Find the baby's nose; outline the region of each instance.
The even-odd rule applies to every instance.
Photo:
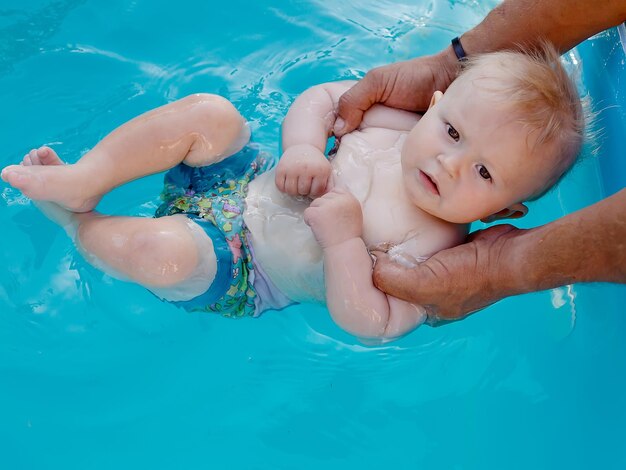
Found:
[[[460,168],[461,159],[459,156],[452,154],[442,154],[444,153],[438,155],[437,159],[446,173],[448,173],[451,177],[455,177],[457,175]]]

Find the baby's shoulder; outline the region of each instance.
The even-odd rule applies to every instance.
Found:
[[[419,120],[421,116],[418,114],[378,104],[376,104],[369,109],[364,115],[360,128],[362,130],[369,128],[378,128],[403,132],[409,132]]]
[[[348,144],[351,153],[357,150],[357,152],[369,154],[378,150],[386,150],[393,149],[397,150],[397,156],[399,162],[399,153],[403,144],[405,137],[420,119],[418,114],[381,105],[374,105],[366,112],[360,125],[357,129],[344,136],[341,141],[341,145]]]

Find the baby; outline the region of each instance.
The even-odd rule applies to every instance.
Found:
[[[64,227],[88,261],[116,277],[136,281],[160,297],[192,311],[215,311],[227,316],[259,315],[262,311],[299,302],[326,302],[334,320],[347,331],[362,338],[397,338],[412,330],[426,320],[425,308],[389,296],[376,289],[371,279],[372,259],[368,249],[389,249],[403,262],[416,262],[465,240],[470,221],[522,217],[528,210],[521,202],[537,198],[558,181],[575,160],[582,142],[583,115],[578,93],[552,50],[548,49],[529,55],[516,52],[491,53],[473,58],[445,93],[434,92],[429,110],[422,116],[378,105],[368,111],[360,128],[343,137],[332,159],[324,154],[334,123],[337,100],[354,82],[329,83],[310,88],[295,100],[283,123],[283,154],[273,170],[249,141],[250,134],[244,119],[226,99],[208,94],[192,95],[141,115],[113,131],[75,164],[64,165],[53,150],[44,146],[27,154],[20,165],[7,166],[1,178],[37,202],[46,214]],[[122,183],[167,169],[163,201],[154,218],[106,216],[93,211],[102,196]]]

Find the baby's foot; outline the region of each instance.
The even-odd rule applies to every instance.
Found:
[[[51,201],[73,212],[86,212],[92,210],[100,200],[101,196],[84,196],[89,190],[88,183],[74,171],[74,165],[64,165],[54,150],[46,146],[31,150],[23,159],[20,165],[12,165],[4,168],[0,174],[1,178],[30,198],[37,201]]]

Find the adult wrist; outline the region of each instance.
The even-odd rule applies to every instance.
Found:
[[[572,256],[571,246],[566,240],[569,228],[563,226],[557,221],[536,228],[523,231],[511,248],[513,266],[511,288],[514,292],[514,295],[550,289],[575,282],[583,261],[582,257]]]
[[[434,78],[437,82],[436,89],[444,92],[447,88],[458,75],[461,69],[461,64],[458,59],[451,44],[449,46],[442,50],[434,56],[440,65],[440,69],[444,72],[439,74]]]
[[[460,41],[460,40],[459,36],[455,37],[451,40],[451,45],[456,57],[457,57],[457,60],[462,62],[467,60],[467,56],[466,51],[465,51],[463,46]]]
[[[615,282],[626,283],[626,237],[626,188],[591,206],[587,207],[541,227],[519,232],[509,240],[508,254],[505,264],[513,266],[511,276],[510,286],[517,293],[543,290],[574,283],[585,282]]]
[[[517,295],[531,292],[541,290],[541,280],[545,274],[543,271],[544,266],[541,262],[537,262],[535,250],[542,239],[541,229],[544,227],[520,231],[519,235],[507,241],[508,246],[505,249],[509,256],[503,262],[507,264],[508,277],[504,276],[508,283],[507,287],[511,295]]]
[[[524,230],[514,228],[509,232],[502,235],[491,245],[484,261],[485,268],[485,295],[497,299],[532,292],[549,288],[544,282],[549,274],[549,268],[542,244],[546,236],[545,231],[550,226],[544,226],[537,228]]]

